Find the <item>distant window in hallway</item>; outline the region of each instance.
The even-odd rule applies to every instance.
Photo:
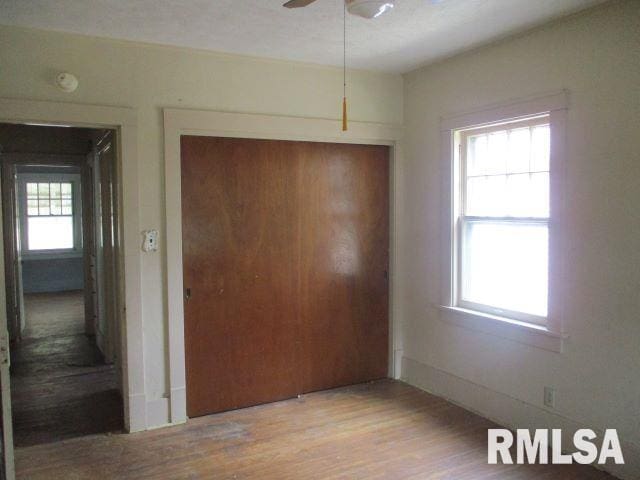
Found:
[[[22,165],[17,173],[16,189],[18,209],[20,244],[23,258],[45,259],[52,258],[71,257],[81,255],[83,244],[82,219],[82,185],[79,167],[67,166],[43,167]]]
[[[73,194],[72,182],[30,182],[26,184],[27,200],[27,213],[28,219],[27,226],[28,250],[43,250],[74,249]]]

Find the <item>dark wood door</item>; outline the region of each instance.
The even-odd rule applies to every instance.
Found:
[[[182,167],[182,202],[187,394],[187,412],[190,417],[292,397],[301,393],[385,377],[387,373],[388,327],[389,147],[185,136],[181,139]]]

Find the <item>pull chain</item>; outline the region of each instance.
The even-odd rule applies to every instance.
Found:
[[[342,131],[347,131],[347,109],[346,86],[347,85],[346,78],[346,1],[344,1],[343,6],[343,96],[342,127]]]

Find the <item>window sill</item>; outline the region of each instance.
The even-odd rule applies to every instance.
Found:
[[[46,251],[41,253],[24,253],[21,258],[24,261],[40,261],[62,259],[80,258],[84,256],[82,251],[62,251],[58,252],[52,251]]]
[[[509,340],[562,354],[564,341],[569,335],[553,332],[542,326],[523,322],[476,311],[455,307],[441,306],[441,319],[458,326],[490,335],[501,337]]]

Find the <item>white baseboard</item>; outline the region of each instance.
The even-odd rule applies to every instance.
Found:
[[[423,390],[447,400],[509,429],[524,428],[560,428],[569,434],[563,435],[564,440],[569,441],[576,430],[582,428],[590,428],[598,433],[600,439],[603,429],[594,425],[586,425],[507,395],[409,358],[404,357],[402,364],[402,380]],[[640,480],[640,446],[620,438],[625,464],[595,465],[595,467],[606,471],[624,480]]]
[[[170,398],[170,419],[172,424],[178,424],[183,423],[187,421],[186,406],[186,387],[180,387],[171,389]]]
[[[171,424],[169,413],[169,398],[157,398],[159,399],[148,400],[146,404],[146,429],[153,429],[167,426]]]
[[[172,407],[170,398],[165,397],[149,400],[147,400],[144,394],[132,395],[129,396],[129,408],[131,413],[128,417],[131,424],[125,426],[130,433],[176,425],[186,422],[186,405],[184,401],[180,401],[184,396],[184,392],[178,392],[175,396],[176,406],[176,412],[172,411]]]
[[[391,364],[392,369],[391,376],[393,379],[400,380],[402,373],[402,362],[404,357],[403,353],[403,349],[395,349],[393,352],[393,358]]]
[[[146,430],[146,398],[144,394],[135,394],[133,395],[129,395],[128,400],[128,411],[125,411],[125,429],[131,433]]]

